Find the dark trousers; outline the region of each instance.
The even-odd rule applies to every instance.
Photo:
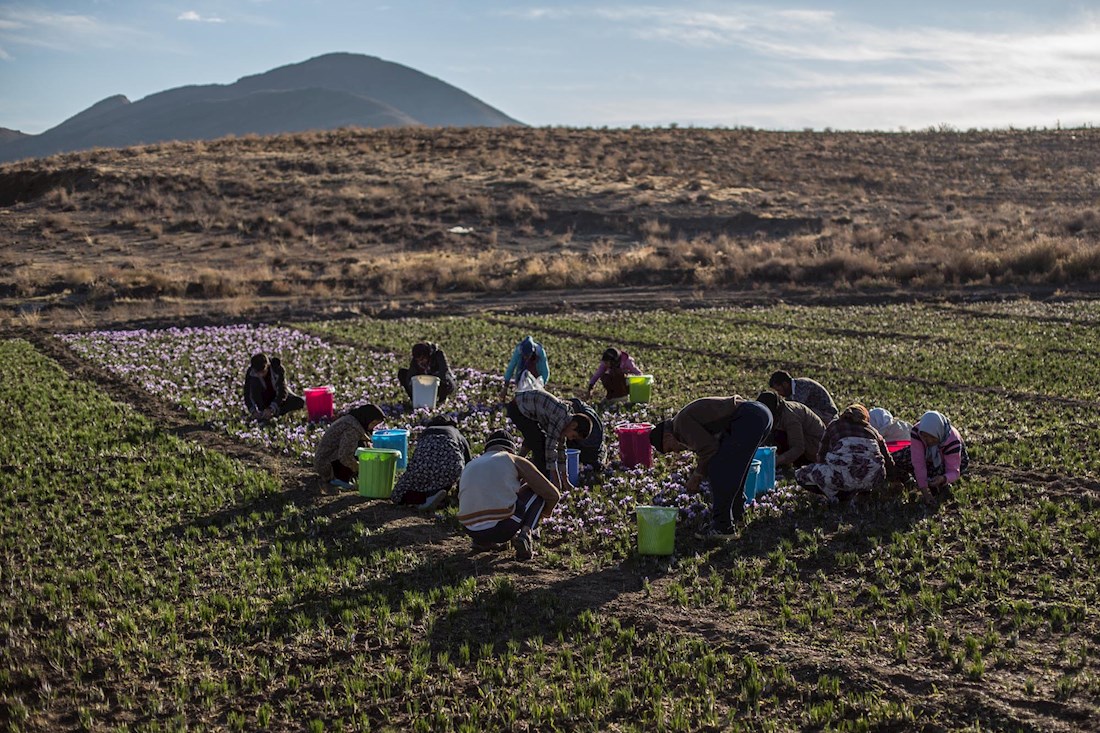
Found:
[[[611,400],[629,396],[629,389],[625,374],[621,371],[615,372],[605,372],[600,378],[601,383],[605,390],[606,394],[606,399]]]
[[[351,483],[357,480],[356,472],[349,468],[339,461],[333,461],[332,464],[333,475],[337,479]]]
[[[437,392],[437,404],[441,404],[456,390],[456,384],[452,376],[449,373],[440,378],[440,383]],[[398,371],[398,381],[406,392],[410,400],[412,400],[412,376],[409,369],[401,367]]]
[[[726,432],[721,438],[717,452],[710,462],[708,474],[713,499],[712,520],[714,527],[720,531],[729,530],[735,521],[739,521],[744,515],[744,484],[757,448],[764,444],[771,430],[772,418],[770,411],[763,404],[753,401],[747,401],[740,404]]]
[[[486,529],[474,531],[466,529],[467,533],[476,544],[495,544],[508,541],[518,533],[521,528],[535,529],[542,516],[545,505],[545,499],[537,495],[525,485],[517,496],[517,501],[513,516],[499,522],[494,526]]]
[[[536,420],[528,417],[521,412],[515,398],[507,404],[506,413],[523,437],[524,443],[532,452],[532,462],[544,475],[550,478],[547,468],[546,441],[546,436]]]

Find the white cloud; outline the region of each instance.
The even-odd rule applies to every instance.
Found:
[[[219,23],[224,23],[224,20],[215,16],[202,16],[197,12],[193,10],[187,10],[180,14],[176,20],[192,22]]]
[[[677,120],[699,124],[747,124],[766,126],[894,127],[947,123],[963,126],[1051,124],[1059,117],[1100,122],[1100,22],[1088,15],[1063,28],[1039,23],[998,32],[951,27],[884,27],[834,12],[729,4],[721,11],[700,11],[689,7],[611,6],[529,9],[517,16],[533,20],[608,21],[612,32],[625,33],[643,42],[682,45],[681,57],[690,65],[691,48],[728,49],[740,68],[755,68],[751,77],[732,79],[710,77],[711,92],[689,100],[680,88],[666,90],[676,101],[654,107],[652,99],[641,105],[626,100],[620,108],[655,122]]]
[[[149,34],[124,25],[108,23],[89,15],[46,11],[26,7],[0,6],[0,40],[9,46],[28,45],[62,51],[71,51],[87,48],[110,48],[132,46],[148,40]]]
[[[0,47],[0,60],[9,60],[13,57],[2,47]]]

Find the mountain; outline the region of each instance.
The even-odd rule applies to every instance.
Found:
[[[122,147],[173,140],[212,139],[228,135],[271,134],[355,126],[372,128],[419,125],[433,127],[456,126],[502,126],[523,124],[458,88],[406,66],[363,55],[336,52],[241,79],[232,84],[184,86],[156,93],[132,103],[123,95],[110,96],[37,136],[0,129],[0,162],[99,147]]]
[[[28,137],[27,134],[20,131],[7,128],[0,127],[0,145],[9,142]]]

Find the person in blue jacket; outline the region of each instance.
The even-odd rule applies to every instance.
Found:
[[[530,336],[526,336],[514,349],[510,361],[504,374],[504,386],[501,394],[506,394],[510,384],[514,383],[519,385],[525,371],[533,377],[541,378],[544,386],[549,382],[549,370],[546,352],[543,346],[537,342]]]

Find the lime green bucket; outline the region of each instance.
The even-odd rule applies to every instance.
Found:
[[[627,375],[630,403],[648,403],[651,398],[653,379],[653,375]]]
[[[678,515],[678,509],[674,507],[644,506],[637,506],[636,510],[638,522],[638,550],[641,555],[672,555],[674,550],[676,519]]]
[[[359,448],[356,452],[359,467],[358,480],[360,496],[371,498],[389,498],[392,493],[397,463],[401,457],[401,451],[389,449]]]

